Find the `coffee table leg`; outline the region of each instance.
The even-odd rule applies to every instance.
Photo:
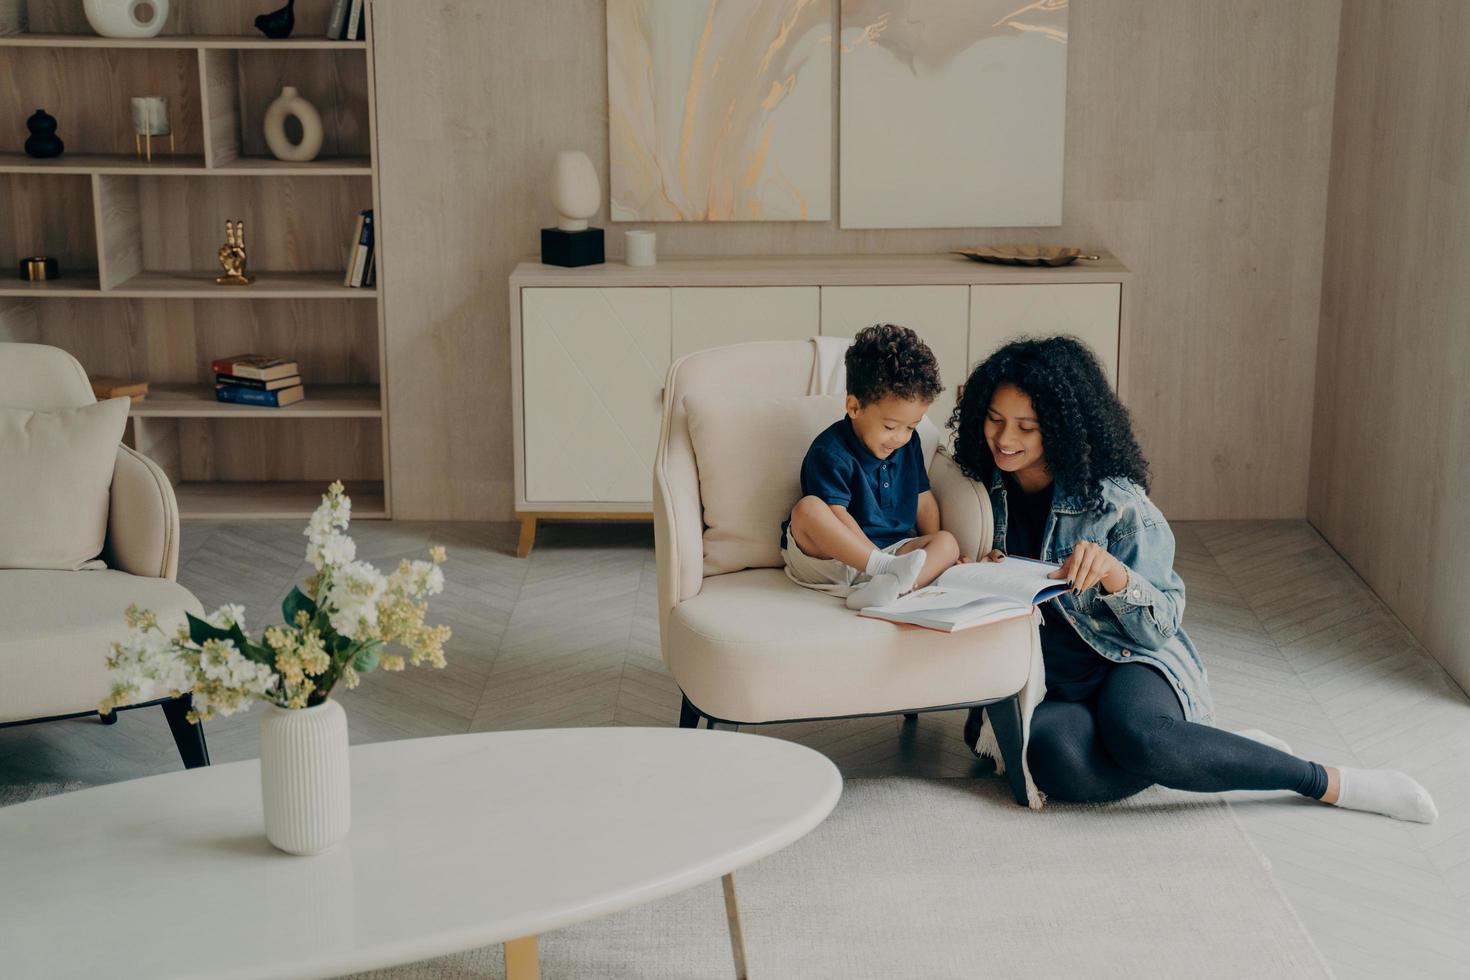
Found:
[[[506,942],[504,948],[507,980],[539,980],[539,961],[537,943],[537,937],[531,936]]]
[[[743,938],[733,874],[725,874],[722,879],[727,917],[737,980],[747,980],[748,976]]]

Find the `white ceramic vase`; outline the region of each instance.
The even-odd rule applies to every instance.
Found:
[[[170,10],[170,0],[84,0],[84,13],[89,24],[101,36],[119,38],[147,38],[156,36],[161,32]],[[139,15],[146,12],[150,13],[149,19],[143,20]]]
[[[550,182],[550,194],[551,202],[560,215],[558,228],[564,231],[581,231],[588,228],[588,219],[597,214],[601,201],[599,180],[590,158],[583,151],[560,151],[557,155]]]
[[[330,699],[314,707],[292,710],[267,704],[261,720],[260,767],[266,838],[276,847],[291,854],[310,855],[325,851],[346,837],[350,827],[350,792],[348,738],[345,712],[337,701]]]
[[[271,153],[279,160],[293,162],[306,162],[315,159],[320,151],[323,140],[323,130],[320,114],[313,105],[298,93],[297,89],[291,86],[285,86],[279,97],[270,104],[264,118],[264,136]],[[285,130],[285,121],[290,116],[296,117],[301,127],[302,133],[300,142],[292,144]]]

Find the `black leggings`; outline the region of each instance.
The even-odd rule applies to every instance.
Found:
[[[1078,703],[1045,699],[1036,707],[1031,721],[1027,759],[1034,783],[1052,799],[1076,802],[1105,802],[1127,798],[1154,784],[1193,792],[1217,792],[1229,790],[1290,790],[1319,800],[1328,787],[1325,768],[1246,738],[1209,726],[1185,721],[1182,708],[1170,682],[1156,669],[1144,663],[1115,664],[1091,697]]]

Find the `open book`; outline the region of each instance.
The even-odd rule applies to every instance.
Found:
[[[1061,565],[1008,555],[1001,562],[976,562],[952,566],[927,587],[912,592],[887,605],[863,608],[860,615],[950,632],[967,629],[1029,614],[1032,607],[1068,590],[1070,586],[1066,580],[1047,577]]]

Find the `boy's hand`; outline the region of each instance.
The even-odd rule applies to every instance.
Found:
[[[985,562],[999,562],[1005,557],[1004,553],[999,549],[993,549],[988,553],[980,557],[978,561]]]

